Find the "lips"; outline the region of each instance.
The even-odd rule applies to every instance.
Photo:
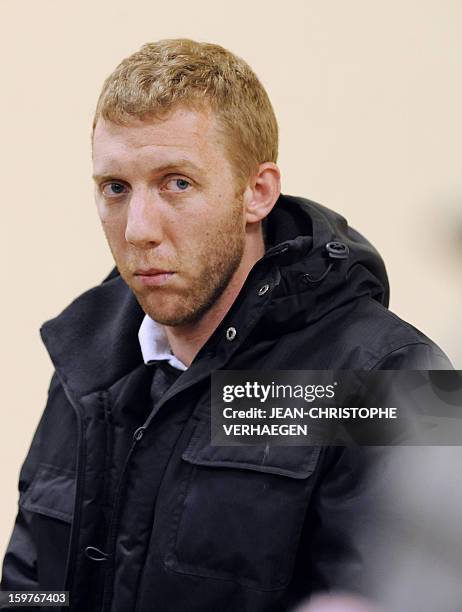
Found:
[[[141,269],[137,270],[134,274],[140,281],[143,286],[157,287],[165,285],[174,276],[175,272],[171,271],[153,268],[147,269]]]
[[[159,274],[169,274],[174,272],[172,272],[167,270],[152,268],[148,268],[150,269],[142,269],[136,270],[134,274],[137,276],[151,276]]]

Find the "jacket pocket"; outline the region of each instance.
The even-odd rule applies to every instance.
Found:
[[[43,463],[39,467],[30,485],[24,493],[20,496],[19,505],[25,510],[61,520],[68,523],[72,522],[75,492],[75,479],[74,472]]]
[[[36,569],[36,579],[38,587],[43,590],[60,590],[64,587],[65,573],[73,514],[75,491],[75,477],[74,472],[47,464],[40,463],[33,479],[27,489],[21,493],[19,501],[20,511],[24,518],[28,531],[28,550],[22,552],[34,560],[34,565]]]
[[[185,574],[232,581],[253,589],[272,590],[283,588],[290,580],[304,519],[314,483],[313,473],[317,465],[320,447],[270,446],[214,447],[210,445],[208,430],[199,424],[182,458],[188,464],[187,475],[183,481],[172,520],[165,566],[171,570]]]

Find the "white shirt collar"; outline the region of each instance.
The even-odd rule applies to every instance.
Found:
[[[148,365],[153,361],[166,360],[171,366],[183,371],[188,367],[180,361],[176,356],[172,354],[168,341],[167,336],[162,326],[153,320],[146,314],[140,326],[138,334],[139,341],[144,362]]]

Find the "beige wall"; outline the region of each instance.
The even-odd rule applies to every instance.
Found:
[[[274,103],[281,130],[280,162],[285,193],[307,196],[341,212],[378,247],[387,262],[392,288],[392,308],[437,341],[449,354],[458,368],[462,368],[462,348],[460,340],[462,237],[461,111],[462,107],[462,3],[458,0],[380,0],[198,1],[155,2],[151,1],[0,1],[1,88],[2,247],[3,279],[1,328],[3,413],[0,432],[0,553],[4,550],[15,514],[17,474],[43,407],[51,368],[37,331],[43,321],[59,313],[76,295],[102,279],[112,265],[94,209],[90,173],[90,121],[101,82],[119,60],[149,40],[182,36],[217,42],[246,58],[264,82]]]

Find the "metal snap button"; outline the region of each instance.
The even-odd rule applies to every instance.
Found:
[[[136,441],[140,441],[142,438],[144,434],[145,429],[142,426],[135,431],[133,435],[133,439]]]
[[[228,341],[233,341],[235,338],[237,334],[237,331],[235,327],[229,327],[226,332],[226,337]]]
[[[258,291],[258,295],[260,296],[263,296],[268,291],[270,287],[269,284],[264,284],[263,287],[262,285]]]
[[[325,247],[328,253],[329,257],[336,259],[347,259],[349,255],[349,249],[347,245],[341,242],[337,241],[333,241],[326,244]]]

